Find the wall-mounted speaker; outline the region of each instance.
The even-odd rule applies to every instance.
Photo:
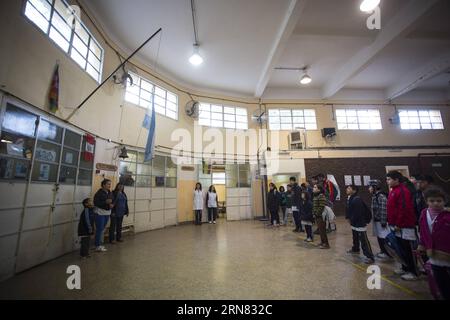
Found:
[[[337,132],[336,134],[336,128],[324,128],[320,131],[322,131],[322,137],[331,137],[336,136]]]

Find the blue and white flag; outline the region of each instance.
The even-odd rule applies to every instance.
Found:
[[[144,160],[144,162],[148,162],[152,160],[153,158],[154,151],[155,133],[155,129],[156,125],[155,120],[155,112],[154,103],[152,103],[151,115],[150,113],[149,115],[149,109],[147,109],[142,126],[148,130],[148,137],[146,145]]]

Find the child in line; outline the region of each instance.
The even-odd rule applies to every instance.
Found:
[[[289,183],[287,186],[286,199],[286,213],[284,217],[284,226],[288,226],[289,220],[289,215],[293,220],[292,213],[292,187]]]
[[[313,242],[313,234],[312,227],[314,219],[313,216],[313,205],[309,195],[308,191],[304,191],[301,193],[301,197],[300,216],[301,224],[303,225],[306,232],[307,238],[304,240],[307,242]]]
[[[346,188],[347,197],[348,195],[346,218],[350,221],[353,239],[353,247],[347,252],[353,254],[359,254],[361,246],[365,257],[364,263],[369,264],[374,263],[374,255],[372,251],[370,243],[367,236],[367,226],[372,217],[369,209],[359,196],[357,195],[358,191],[358,187],[351,185]]]
[[[90,258],[89,251],[90,243],[90,239],[93,234],[93,229],[95,217],[94,210],[93,211],[94,206],[91,198],[87,198],[82,201],[84,209],[80,216],[78,227],[78,234],[80,238],[81,245],[80,250],[80,254],[81,258]]]
[[[278,212],[279,210],[279,201],[280,197],[279,197],[277,188],[274,183],[270,183],[269,185],[269,189],[270,189],[267,196],[267,205],[270,215],[270,225],[276,227],[278,227],[280,221]]]
[[[433,275],[435,279],[440,292],[441,297],[445,300],[450,300],[450,212],[445,209],[445,205],[447,197],[444,191],[436,187],[431,187],[425,191],[424,196],[429,208],[423,210],[419,221],[420,231],[420,242],[418,250],[423,254],[426,253],[432,268]]]
[[[287,195],[284,186],[280,186],[278,196],[279,194],[279,199],[280,207],[282,214],[283,219],[280,224],[281,226],[286,218],[287,201],[286,197]]]

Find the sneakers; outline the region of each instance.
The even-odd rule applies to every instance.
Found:
[[[299,232],[299,229],[295,229],[293,230],[291,231],[293,232],[297,232],[295,233]]]
[[[418,277],[412,273],[407,273],[401,276],[402,281],[403,280],[408,281],[414,281],[418,280]]]
[[[348,255],[349,254],[353,254],[358,255],[360,254],[360,251],[355,251],[352,249],[351,249],[347,250]]]
[[[390,257],[386,254],[381,252],[377,254],[376,253],[376,257],[380,259],[385,260],[390,259]]]
[[[406,273],[400,266],[398,269],[397,267],[394,271],[394,274],[397,275],[401,275],[401,276],[406,274]]]
[[[375,262],[376,261],[372,258],[364,257],[363,261],[364,261],[365,264],[374,264]]]
[[[95,251],[98,252],[107,252],[107,249],[103,246],[98,246],[100,247],[96,247]]]
[[[309,243],[314,241],[312,240],[314,239],[308,238],[304,240],[304,241]]]
[[[216,224],[216,221],[214,221],[213,224]]]
[[[212,221],[209,221],[209,224],[212,224]]]
[[[319,247],[319,249],[330,249],[330,246],[325,244],[320,244]]]

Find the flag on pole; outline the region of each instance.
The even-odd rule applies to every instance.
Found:
[[[144,162],[148,162],[152,160],[153,158],[154,151],[155,133],[155,125],[156,127],[155,118],[155,112],[154,101],[153,103],[152,101],[151,112],[151,114],[149,114],[150,110],[148,109],[147,109],[142,126],[148,130],[148,137],[146,145],[144,160]],[[154,98],[154,93],[153,96]],[[153,101],[153,97],[152,100]]]
[[[49,108],[52,113],[56,113],[58,111],[59,105],[59,65],[57,64],[53,75],[49,92],[48,98],[49,104]]]

